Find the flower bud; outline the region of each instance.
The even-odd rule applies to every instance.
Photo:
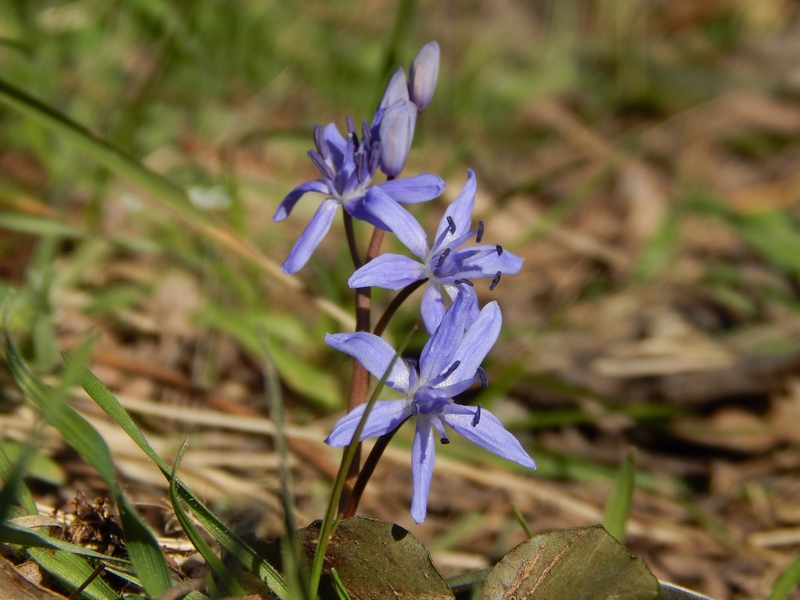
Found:
[[[438,77],[440,54],[439,44],[435,41],[431,41],[420,50],[411,65],[409,76],[409,90],[410,98],[416,105],[419,112],[424,111],[430,103],[434,94]]]
[[[410,101],[407,81],[403,68],[399,67],[393,74],[386,86],[384,93],[379,105],[379,110],[387,108],[396,102],[401,100]]]
[[[405,100],[400,100],[388,107],[383,114],[379,127],[379,132],[381,147],[380,161],[381,171],[390,176],[396,176],[402,171],[408,156],[412,142],[417,115],[417,109],[413,102]]]

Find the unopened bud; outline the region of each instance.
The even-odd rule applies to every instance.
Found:
[[[437,42],[433,41],[425,45],[419,52],[412,63],[409,74],[409,90],[410,98],[416,105],[419,112],[424,111],[432,101],[437,83],[440,58],[440,50]]]
[[[393,74],[386,86],[385,90],[379,105],[378,109],[386,109],[393,104],[401,100],[410,101],[409,89],[403,68],[399,67]]]
[[[396,176],[402,171],[408,156],[413,138],[417,114],[416,106],[412,102],[401,100],[388,107],[382,117],[379,128],[379,133],[381,146],[380,163],[382,172],[390,176]]]

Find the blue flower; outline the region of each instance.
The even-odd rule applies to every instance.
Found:
[[[298,200],[308,192],[323,194],[325,198],[292,249],[282,268],[285,273],[294,273],[303,267],[329,230],[340,205],[352,216],[385,229],[385,225],[370,213],[363,210],[363,201],[380,161],[381,143],[374,139],[370,126],[365,122],[362,127],[362,139],[358,139],[353,120],[348,117],[348,137],[344,138],[332,122],[324,128],[316,126],[314,132],[316,150],[310,150],[308,154],[323,178],[306,182],[292,190],[282,201],[273,217],[274,221],[281,221],[288,217]],[[425,174],[414,177],[388,181],[375,186],[382,190],[381,202],[400,203],[414,203],[430,200],[440,195],[445,186],[443,179],[431,174]]]
[[[449,443],[445,425],[469,440],[502,457],[534,469],[535,464],[512,434],[508,432],[494,415],[480,407],[458,405],[451,399],[479,381],[486,385],[486,377],[480,365],[499,335],[502,318],[497,302],[488,303],[470,325],[469,314],[474,301],[471,295],[462,293],[458,295],[437,329],[423,349],[418,364],[411,360],[395,362],[386,380],[387,386],[403,395],[402,399],[376,402],[368,416],[360,440],[388,434],[411,416],[416,416],[416,430],[412,447],[411,463],[413,487],[411,513],[417,524],[424,521],[435,456],[435,434],[439,436],[442,443]],[[395,350],[383,339],[371,333],[355,333],[326,335],[326,341],[330,346],[355,358],[375,377],[382,378],[395,356]],[[325,443],[340,448],[350,443],[367,405],[361,405],[337,422]]]
[[[479,245],[458,249],[473,236],[480,243],[483,233],[483,222],[475,229],[471,229],[471,218],[477,185],[474,173],[470,168],[467,181],[456,200],[448,207],[438,227],[435,240],[431,247],[423,229],[410,213],[395,203],[386,202],[383,189],[370,189],[364,201],[363,208],[385,224],[419,260],[396,254],[386,253],[377,257],[359,269],[349,278],[348,285],[352,288],[372,286],[396,290],[423,279],[429,280],[421,305],[421,314],[427,330],[431,334],[440,323],[445,311],[443,289],[453,300],[461,289],[476,298],[471,280],[477,278],[492,278],[490,289],[494,289],[502,275],[518,273],[524,260],[496,245]],[[477,301],[472,308],[473,318],[477,313]]]

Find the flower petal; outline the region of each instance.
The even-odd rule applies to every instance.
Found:
[[[381,146],[380,161],[381,169],[386,175],[397,176],[403,170],[412,144],[417,116],[417,108],[412,102],[405,100],[399,100],[387,108],[380,123],[379,132]]]
[[[499,271],[504,275],[512,275],[517,273],[521,270],[524,259],[506,250],[499,254],[496,250],[496,246],[480,245],[465,248],[453,256],[453,260],[459,262],[464,277],[492,277]],[[486,254],[477,258],[469,259],[473,255],[486,252]]]
[[[341,168],[344,162],[344,158],[346,147],[346,141],[334,123],[330,123],[324,127],[323,137],[327,144],[332,156],[331,157],[333,163],[337,170]]]
[[[402,66],[398,68],[393,74],[388,82],[381,100],[379,104],[379,109],[386,109],[397,101],[403,100],[407,101],[410,100],[407,80]]]
[[[374,437],[379,437],[395,429],[412,414],[411,405],[408,400],[377,401],[370,412],[360,437],[360,441]],[[343,447],[350,443],[366,408],[367,404],[362,404],[340,419],[334,426],[325,443],[333,447]]]
[[[446,183],[438,176],[431,174],[423,174],[412,177],[402,178],[387,181],[376,186],[397,202],[401,204],[408,204],[428,201],[439,196],[446,187]]]
[[[446,312],[439,326],[425,345],[420,356],[420,377],[421,385],[426,385],[432,380],[448,369],[455,360],[454,356],[465,334],[466,322],[473,299],[467,294],[461,293],[456,298],[454,302]],[[467,376],[472,378],[474,371]]]
[[[489,302],[481,311],[473,323],[469,326],[453,356],[452,361],[460,360],[460,365],[441,385],[446,386],[474,376],[478,368],[498,338],[502,322],[501,312],[496,302]]]
[[[412,495],[411,514],[417,524],[421,524],[425,519],[427,512],[427,502],[435,459],[435,445],[433,429],[428,418],[418,416],[414,440],[412,446],[411,462],[413,490]]]
[[[355,358],[365,368],[378,379],[382,378],[397,353],[384,339],[364,331],[355,333],[326,334],[325,340],[328,345]],[[394,364],[386,381],[386,385],[399,392],[406,394],[408,389],[408,366],[399,358]]]
[[[443,297],[438,283],[431,281],[426,288],[421,303],[421,315],[426,329],[429,335],[433,334],[439,326],[445,314],[445,309]]]
[[[452,239],[460,236],[469,231],[471,224],[471,216],[474,206],[475,195],[477,190],[477,182],[475,174],[472,169],[468,169],[468,178],[455,201],[449,205],[438,227],[435,239],[439,240],[443,232],[450,227],[447,217],[451,217],[455,225],[455,233],[447,233],[439,247],[447,245]]]
[[[282,267],[283,272],[290,274],[297,272],[306,264],[313,252],[330,229],[339,204],[336,200],[329,198],[323,201],[290,252]]]
[[[378,287],[386,289],[397,290],[417,281],[427,277],[424,266],[420,263],[408,257],[396,254],[386,253],[378,256],[357,270],[348,280],[348,284],[351,288],[368,287]]]
[[[473,427],[477,408],[457,405],[451,405],[446,414],[440,415],[441,419],[454,430],[465,438],[497,455],[532,469],[536,468],[535,462],[525,451],[517,439],[505,429],[500,420],[487,410],[481,409],[479,421]]]
[[[313,180],[304,183],[298,186],[289,193],[281,202],[273,218],[274,221],[278,222],[283,220],[288,217],[294,206],[303,195],[308,192],[316,192],[324,194],[330,194],[329,189],[323,180]]]
[[[438,77],[440,57],[440,49],[437,42],[433,41],[425,45],[419,52],[411,64],[409,75],[409,88],[411,97],[421,112],[427,108],[433,98]]]
[[[425,232],[413,216],[378,187],[371,187],[367,193],[364,202],[364,208],[389,227],[406,247],[420,259],[424,259],[428,251],[428,241]]]

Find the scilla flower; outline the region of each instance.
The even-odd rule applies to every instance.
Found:
[[[524,260],[496,245],[461,246],[474,236],[479,243],[483,234],[483,222],[475,229],[471,229],[471,218],[477,186],[474,172],[469,169],[468,179],[458,197],[447,209],[438,227],[434,244],[430,245],[424,230],[410,213],[395,203],[388,202],[382,189],[371,189],[366,196],[363,208],[388,226],[397,237],[419,260],[396,254],[384,253],[360,268],[350,277],[348,284],[352,288],[373,286],[396,290],[426,278],[429,282],[421,304],[421,313],[427,330],[431,334],[440,323],[445,311],[443,291],[454,299],[462,288],[476,299],[471,280],[477,278],[491,278],[490,289],[494,289],[502,275],[518,273]],[[477,313],[477,302],[473,306],[473,318]]]
[[[348,137],[344,138],[332,122],[324,128],[315,126],[314,135],[316,149],[307,153],[323,177],[302,184],[290,192],[282,201],[273,217],[274,221],[282,221],[288,216],[299,199],[308,192],[323,194],[325,198],[292,249],[282,268],[285,273],[294,273],[303,267],[329,230],[340,205],[354,217],[385,228],[382,222],[363,210],[364,197],[380,161],[381,144],[373,138],[370,128],[365,122],[362,128],[362,139],[358,139],[353,120],[348,117]],[[379,202],[402,203],[414,203],[435,199],[443,190],[446,184],[436,175],[425,174],[414,177],[388,181],[375,186],[383,191]]]
[[[367,418],[360,440],[388,434],[410,417],[416,417],[416,429],[412,447],[411,462],[413,487],[411,513],[416,523],[422,523],[426,517],[427,501],[435,458],[435,439],[437,434],[442,443],[449,443],[446,426],[473,442],[502,457],[533,469],[535,464],[512,434],[508,432],[494,415],[480,407],[458,405],[451,399],[477,382],[488,383],[480,365],[498,337],[502,320],[498,305],[494,302],[488,303],[470,325],[469,316],[474,300],[471,295],[462,293],[458,295],[422,351],[419,362],[396,360],[388,376],[385,384],[402,395],[401,399],[376,402]],[[372,334],[361,332],[357,333],[326,335],[326,341],[330,346],[355,358],[377,378],[382,378],[395,356],[395,350],[383,339]],[[367,405],[361,405],[337,422],[325,443],[339,448],[350,443]]]

